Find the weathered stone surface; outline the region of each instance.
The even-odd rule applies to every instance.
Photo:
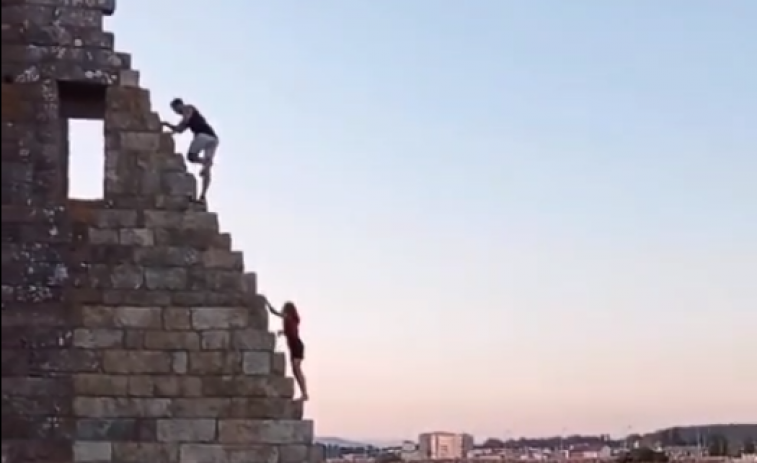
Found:
[[[249,443],[249,436],[256,436],[256,443],[267,444],[306,444],[313,441],[313,422],[293,420],[259,420],[223,419],[218,422],[219,441],[226,443]]]
[[[73,410],[74,416],[88,418],[153,418],[170,417],[171,403],[171,399],[165,398],[122,398],[100,397],[76,397],[73,402]]]
[[[75,462],[86,462],[93,463],[106,462],[111,460],[113,451],[111,442],[99,442],[79,441],[74,443],[74,448],[73,453]]]
[[[165,442],[211,442],[216,440],[217,428],[215,419],[162,419],[157,421],[157,435],[158,441]]]
[[[141,418],[137,419],[81,419],[76,422],[76,439],[86,442],[91,441],[121,442],[124,441],[156,441],[157,437],[157,420]]]
[[[171,463],[184,462],[179,459],[179,444],[173,443],[132,442],[131,442],[117,442],[113,444],[113,461],[120,463],[164,462]]]
[[[114,35],[103,30],[103,18],[115,11],[115,0],[2,0],[2,8],[2,293],[2,462],[77,463],[245,463],[249,462],[296,463],[321,460],[313,450],[313,423],[303,421],[303,403],[293,400],[295,382],[286,376],[286,355],[274,352],[276,338],[268,331],[268,313],[254,273],[245,273],[243,254],[232,249],[231,235],[220,232],[218,215],[192,202],[198,186],[171,134],[164,133],[147,89],[142,89],[130,55],[114,49]],[[71,116],[104,120],[104,196],[93,201],[68,198],[68,127]]]

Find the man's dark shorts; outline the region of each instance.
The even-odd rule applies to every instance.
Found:
[[[303,360],[304,358],[305,348],[304,344],[301,339],[298,338],[294,339],[288,339],[287,342],[291,360]]]

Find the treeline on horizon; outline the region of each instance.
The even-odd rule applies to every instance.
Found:
[[[757,424],[719,424],[715,425],[681,426],[667,428],[644,434],[631,434],[623,438],[613,439],[608,435],[577,435],[542,437],[526,437],[503,440],[496,438],[489,438],[477,447],[484,448],[508,448],[512,447],[555,448],[566,448],[578,446],[598,446],[605,445],[613,447],[631,446],[637,444],[648,446],[660,445],[666,447],[700,446],[727,445],[734,447],[740,447],[757,441]]]
[[[674,447],[697,446],[712,448],[751,449],[757,442],[757,424],[718,424],[714,425],[680,426],[667,428],[644,434],[631,434],[621,439],[613,439],[608,435],[576,435],[541,437],[526,437],[506,439],[491,437],[477,444],[475,448],[492,449],[517,448],[548,448],[555,449],[582,446],[592,446],[629,447],[636,445]],[[333,451],[340,448],[347,450],[351,453],[366,454],[374,454],[383,449],[371,445],[359,446],[324,445],[324,447]]]

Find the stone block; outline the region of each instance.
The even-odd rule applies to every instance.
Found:
[[[126,442],[117,442],[113,444],[113,461],[119,463],[185,463],[179,460],[179,444],[173,443]]]
[[[173,358],[169,352],[136,350],[132,351],[124,350],[110,350],[103,352],[103,368],[106,373],[129,374],[166,374],[172,372]]]
[[[227,450],[221,445],[215,444],[181,444],[180,449],[180,461],[183,463],[228,463],[234,460],[230,460]],[[260,460],[248,460],[251,462],[263,462]]]
[[[101,371],[102,367],[102,361],[99,352],[82,349],[37,349],[27,358],[29,373],[40,376],[54,376],[61,373],[84,373]]]
[[[162,325],[162,310],[158,307],[117,307],[113,308],[105,308],[105,310],[111,311],[114,315],[115,326],[127,328],[160,329]]]
[[[201,263],[201,256],[200,251],[191,247],[175,246],[152,246],[148,247],[142,247],[135,249],[133,255],[135,263],[140,265],[157,267],[164,266],[190,267]]]
[[[163,328],[169,330],[189,330],[192,328],[191,319],[191,312],[189,308],[170,307],[163,310]]]
[[[105,100],[106,108],[106,117],[115,113],[121,113],[132,118],[137,118],[145,114],[151,114],[151,102],[149,90],[136,87],[121,86],[108,87]],[[121,132],[130,132],[128,128],[118,127],[113,127],[114,130]],[[135,131],[132,133],[152,133]]]
[[[161,129],[161,121],[154,113],[148,112],[141,112],[114,111],[106,113],[105,120],[105,132],[116,134],[122,130],[138,133],[146,133],[159,132]],[[131,151],[123,147],[120,137],[114,136],[109,138],[108,147],[115,152],[121,153],[123,156],[131,161],[137,161],[138,166],[145,165],[138,162],[140,158],[151,153],[154,157],[163,157],[159,151]],[[119,70],[119,78],[123,78],[132,79],[135,71],[127,70]],[[124,175],[133,175],[133,172],[127,169],[115,169]],[[126,82],[120,81],[120,85],[125,86],[129,85],[128,79]],[[135,164],[123,164],[127,166]],[[143,159],[151,159],[146,157]]]
[[[215,268],[241,271],[244,267],[244,261],[242,252],[230,251],[222,249],[210,249],[202,253],[202,265],[206,268]]]
[[[152,228],[163,228],[193,230],[205,230],[217,233],[219,225],[216,213],[196,211],[186,211],[184,212],[176,211],[148,210],[144,211],[145,217],[145,226]]]
[[[39,396],[62,397],[70,396],[73,390],[71,383],[67,378],[56,377],[46,378],[24,377],[13,377],[3,376],[2,381],[2,395],[9,397],[35,397]]]
[[[234,349],[257,351],[273,351],[275,347],[276,336],[266,330],[258,329],[237,329],[231,331],[231,344]]]
[[[188,289],[199,291],[223,292],[234,293],[243,295],[238,271],[202,268],[197,267],[188,269],[188,278],[189,282]]]
[[[196,307],[191,309],[191,314],[192,328],[198,330],[228,329],[239,328],[245,328],[248,323],[248,319],[249,315],[247,310],[243,308],[209,307]]]
[[[202,383],[200,378],[191,376],[172,376],[168,377],[154,377],[155,383],[155,396],[176,398],[189,397],[198,397],[202,396]]]
[[[96,306],[85,305],[81,307],[81,317],[84,327],[91,328],[127,328],[160,329],[162,325],[162,310],[158,307],[132,307],[128,306],[116,307],[111,307],[102,305]]]
[[[102,292],[102,299],[104,304],[112,306],[154,307],[159,306],[166,306],[171,304],[172,294],[170,291],[155,290],[139,289],[134,290],[122,290],[106,291]]]
[[[232,239],[230,233],[222,233],[216,234],[213,237],[212,247],[215,248],[227,250],[231,250],[232,246]]]
[[[176,418],[214,418],[228,417],[232,416],[231,405],[232,407],[232,398],[227,398],[197,397],[199,398],[177,398],[172,401],[171,415]]]
[[[126,69],[120,71],[120,85],[127,87],[138,88],[140,83],[140,74],[137,70]]]
[[[325,461],[325,450],[324,445],[320,444],[315,444],[311,446],[310,445],[310,449],[308,457],[308,463],[321,463]]]
[[[272,359],[271,374],[276,375],[280,375],[282,376],[286,374],[287,362],[287,357],[285,353],[279,352],[274,352]]]
[[[145,273],[143,268],[137,266],[126,264],[122,264],[111,267],[110,276],[111,274],[110,283],[112,288],[117,289],[133,290],[142,288],[145,284]]]
[[[288,445],[283,445],[279,446],[279,463],[303,463],[309,461],[310,453],[310,446],[303,444],[290,444]]]
[[[201,348],[204,350],[226,350],[230,348],[231,344],[231,332],[228,330],[213,330],[201,332]]]
[[[160,146],[160,134],[155,132],[120,132],[120,135],[118,148],[122,150],[152,153],[157,152]]]
[[[297,420],[302,419],[303,413],[303,403],[300,401],[294,401],[289,399],[275,398],[232,398],[228,415],[219,414],[214,416],[221,418],[228,417],[233,418],[256,419],[276,419]]]
[[[97,373],[87,373],[85,374],[78,374],[73,376],[73,389],[75,394],[81,396],[127,396],[127,377],[118,375],[109,375]]]
[[[123,398],[101,397],[75,397],[73,403],[74,416],[85,418],[139,418],[144,419],[170,417],[171,399],[165,398]]]
[[[88,230],[89,242],[94,245],[100,244],[117,245],[120,243],[120,237],[118,231],[114,230],[92,228]]]
[[[114,43],[114,37],[112,33],[90,28],[81,28],[77,27],[61,28],[53,24],[42,25],[29,23],[24,25],[3,23],[3,43],[20,45],[24,44],[42,46],[78,47],[90,49],[113,49]]]
[[[124,245],[147,246],[152,246],[154,243],[154,235],[152,230],[141,228],[125,228],[120,230],[119,229],[118,240],[118,244]]]
[[[70,402],[67,398],[59,396],[18,397],[12,397],[5,395],[2,398],[2,410],[4,415],[11,415],[22,416],[33,419],[44,416],[70,416],[71,412]]]
[[[124,330],[93,328],[95,329],[82,328],[74,331],[73,345],[76,347],[92,349],[109,348],[118,348],[124,345]]]
[[[78,63],[92,65],[102,65],[108,67],[120,68],[128,66],[128,62],[119,54],[111,50],[103,49],[87,49],[80,47],[43,46],[37,45],[31,46],[25,45],[3,45],[3,59],[11,61],[24,62],[31,64],[46,63],[52,60],[68,61]]]
[[[202,377],[202,387],[203,395],[214,397],[246,397],[269,398],[292,398],[294,395],[294,383],[292,379],[287,377],[265,376],[232,376],[224,375],[222,376],[208,376]]]
[[[279,447],[267,445],[250,445],[248,444],[237,448],[233,447],[228,449],[228,455],[229,461],[236,462],[250,462],[273,463],[277,463],[281,462],[279,454]]]
[[[138,223],[138,216],[137,211],[131,210],[107,209],[99,209],[95,215],[95,222],[97,227],[110,229],[129,228],[137,227]]]
[[[145,336],[145,331],[141,330],[125,330],[124,345],[123,347],[128,350],[137,349],[143,349],[145,344],[144,340]]]
[[[158,228],[153,228],[155,233],[156,245],[161,246],[176,246],[189,247],[203,250],[218,246],[218,236],[217,231],[210,229],[205,230],[189,229],[184,229],[179,225],[174,227]]]
[[[194,197],[197,191],[197,180],[193,174],[185,172],[164,172],[160,178],[159,187],[159,191],[166,195],[184,197]]]
[[[157,439],[157,420],[153,419],[138,419],[134,418],[124,419],[100,418],[102,419],[79,419],[76,423],[76,439],[83,441],[113,441],[122,442],[126,441],[149,442],[155,442]]]
[[[9,439],[3,441],[2,450],[2,457],[5,458],[7,463],[26,462],[70,462],[73,458],[71,442],[63,439],[56,441],[46,440],[42,441],[28,440],[13,440]]]
[[[35,105],[27,104],[28,101],[32,99],[37,91],[37,87],[29,84],[10,84],[2,83],[2,121],[8,122],[33,121],[35,114]],[[7,148],[3,147],[4,156]],[[6,136],[4,131],[4,142]],[[7,130],[4,125],[3,130]]]
[[[2,329],[2,345],[4,348],[23,349],[40,349],[70,347],[73,343],[73,334],[70,329],[55,327],[42,327],[36,330],[20,330],[16,327],[4,326]]]
[[[161,442],[192,442],[196,443],[207,442],[212,442],[216,437],[216,419],[162,419],[157,421],[157,439]]]
[[[170,332],[164,331],[153,331],[145,333],[144,342],[144,347],[148,349],[159,350],[200,350],[200,336],[197,332],[181,331]]]
[[[242,277],[242,287],[245,292],[252,295],[257,295],[257,274],[253,272],[243,273]]]
[[[160,268],[144,268],[145,285],[148,290],[185,290],[188,286],[188,273],[187,269],[176,267],[164,267]]]
[[[288,420],[254,420],[232,419],[220,419],[218,423],[218,438],[221,443],[228,443],[241,444],[249,442],[251,436],[255,436],[255,444],[278,444],[282,445],[293,444],[310,444],[313,440],[313,425],[311,421]]]
[[[107,442],[95,442],[79,441],[74,443],[73,450],[74,461],[77,463],[101,463],[111,461],[113,451],[111,443]]]
[[[272,352],[256,351],[249,351],[242,354],[242,370],[247,375],[267,375],[271,374],[272,368]]]
[[[189,367],[189,358],[187,352],[174,352],[172,355],[172,372],[178,374],[187,374]]]
[[[190,374],[203,375],[220,375],[239,374],[242,370],[242,356],[239,352],[229,351],[213,351],[209,352],[188,352],[188,368],[187,372]]]

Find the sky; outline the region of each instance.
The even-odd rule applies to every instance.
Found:
[[[752,0],[540,1],[473,0],[281,1],[167,2],[122,1],[107,27],[117,33],[117,49],[130,52],[157,109],[167,119],[169,99],[179,96],[201,108],[221,137],[210,204],[270,299],[278,304],[290,298],[300,305],[312,399],[305,410],[320,435],[381,439],[406,438],[431,430],[467,431],[481,437],[583,432],[625,433],[678,424],[757,421],[757,284],[757,21],[757,2]],[[96,128],[75,131],[74,177],[80,175],[74,196],[89,196],[101,190],[102,140]]]

